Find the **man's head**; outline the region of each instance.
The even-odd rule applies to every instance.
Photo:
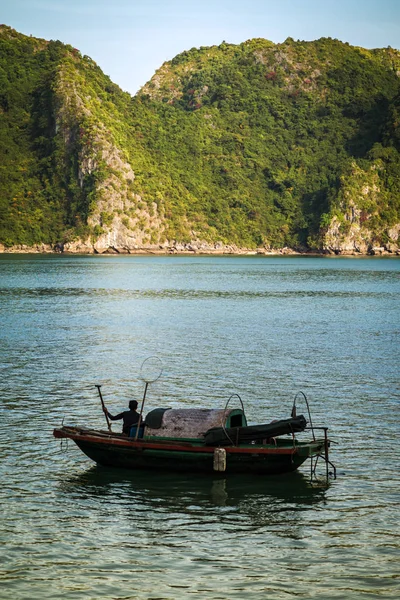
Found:
[[[138,402],[135,400],[129,402],[129,409],[132,410],[136,410],[138,406]]]

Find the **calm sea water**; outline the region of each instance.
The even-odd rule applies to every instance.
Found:
[[[73,256],[0,255],[0,495],[1,509],[0,598],[7,599],[224,599],[362,599],[399,597],[399,403],[400,259],[380,258]],[[106,427],[94,384],[101,383],[106,404],[112,413],[124,409],[131,398],[141,399],[144,387],[139,375],[143,360],[156,354],[165,365],[162,377],[149,387],[146,407],[190,405],[221,408],[235,392],[243,399],[249,423],[289,417],[293,396],[301,389],[309,398],[314,424],[328,424],[333,441],[331,456],[337,467],[337,479],[326,485],[323,479],[310,483],[308,466],[289,476],[254,479],[246,477],[224,478],[183,475],[134,473],[96,467],[70,442],[68,446],[52,438],[52,429],[62,423]]]

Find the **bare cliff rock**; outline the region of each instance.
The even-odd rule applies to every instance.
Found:
[[[335,254],[400,254],[400,222],[388,227],[386,221],[383,225],[381,218],[381,212],[385,207],[385,199],[380,187],[380,170],[384,166],[380,163],[374,164],[366,171],[353,162],[348,173],[341,178],[341,187],[336,206],[332,212],[324,220],[328,222],[322,237],[322,248],[324,252]]]

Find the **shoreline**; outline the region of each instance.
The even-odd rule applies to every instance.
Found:
[[[123,248],[109,247],[101,251],[86,245],[70,248],[65,248],[57,244],[53,246],[49,244],[39,244],[32,246],[19,245],[7,247],[0,243],[0,254],[48,254],[71,255],[159,255],[163,256],[174,255],[228,256],[310,256],[318,257],[327,256],[341,256],[364,257],[379,256],[396,257],[400,256],[400,248],[390,249],[383,247],[373,247],[364,252],[357,249],[326,248],[319,251],[305,249],[295,249],[287,247],[276,249],[257,248],[259,249],[240,248],[230,245],[215,244],[215,247],[210,247],[179,244],[161,247],[151,247]]]

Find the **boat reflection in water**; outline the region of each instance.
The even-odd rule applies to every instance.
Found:
[[[140,505],[148,509],[185,511],[190,506],[246,508],[259,514],[262,505],[281,507],[285,505],[290,506],[295,510],[305,509],[311,505],[323,502],[329,485],[325,480],[313,481],[298,471],[284,475],[271,476],[266,479],[256,479],[250,475],[238,475],[233,478],[218,476],[197,475],[192,476],[185,473],[151,473],[144,471],[131,472],[126,470],[117,470],[108,467],[94,466],[79,475],[60,480],[60,488],[63,494],[88,500],[94,499],[108,501],[112,498],[114,502],[128,502],[131,507]]]

